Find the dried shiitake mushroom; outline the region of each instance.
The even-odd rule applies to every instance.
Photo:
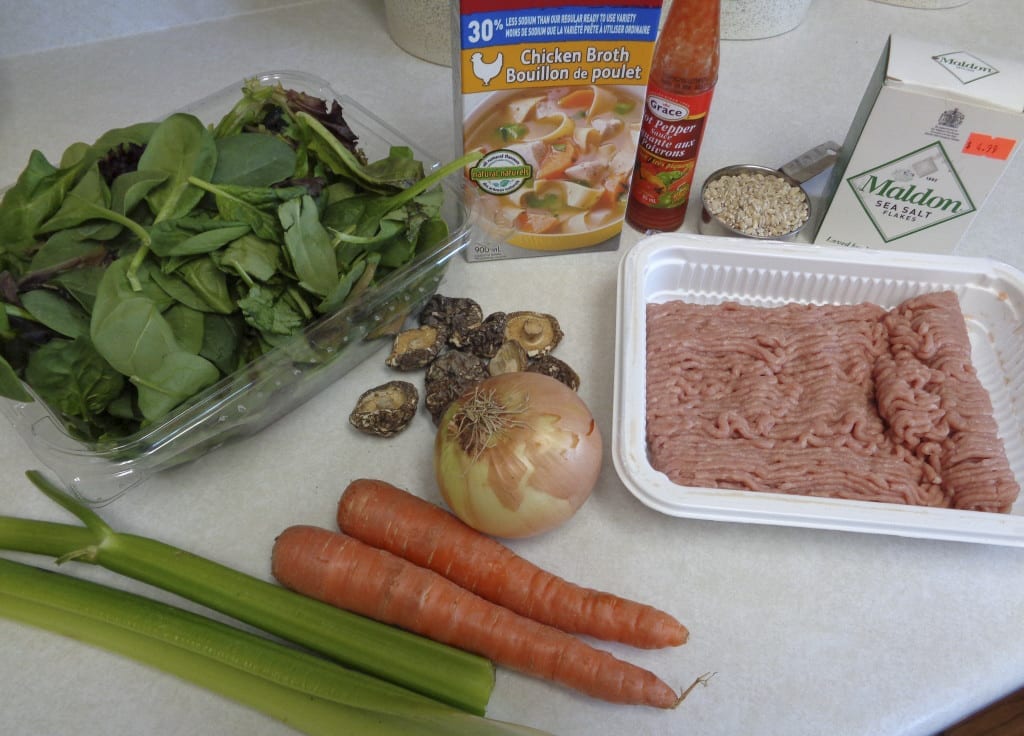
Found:
[[[442,325],[420,325],[422,326],[404,330],[397,334],[394,339],[391,352],[385,360],[386,365],[399,370],[408,371],[424,368],[430,364],[437,356],[445,345],[447,340],[447,328]]]
[[[448,329],[448,341],[457,347],[463,347],[466,334],[481,324],[484,316],[482,309],[478,303],[470,298],[460,297],[447,297],[439,294],[435,294],[429,298],[420,313],[419,318],[420,325],[442,325]]]
[[[386,365],[402,372],[425,368],[425,405],[436,426],[450,404],[474,385],[489,377],[511,372],[532,371],[553,377],[576,391],[580,382],[578,374],[563,361],[548,355],[563,339],[562,329],[554,315],[536,311],[493,312],[485,316],[479,304],[474,299],[433,294],[427,300],[418,315],[418,326],[396,331]],[[407,417],[388,402],[400,403],[396,397],[412,386],[402,381],[394,381],[365,392],[349,419],[358,429],[386,437],[404,428],[415,412],[418,399],[414,391],[410,404],[402,403],[403,409],[410,412]]]
[[[448,406],[452,401],[478,382],[488,377],[487,361],[470,353],[459,350],[451,350],[441,355],[431,363],[427,370],[425,380],[425,405],[437,425]]]
[[[524,348],[530,357],[535,357],[550,352],[562,339],[563,333],[557,320],[553,315],[531,311],[518,311],[509,314],[505,332],[505,339],[518,341]]]
[[[503,343],[494,355],[488,362],[488,371],[492,376],[507,373],[525,371],[529,363],[529,358],[525,350],[519,342],[512,340],[508,340]]]
[[[545,354],[531,360],[526,368],[526,371],[540,373],[556,379],[575,391],[579,388],[580,382],[579,374],[566,363],[557,357]]]
[[[505,332],[507,324],[507,315],[503,312],[495,312],[488,315],[479,325],[464,334],[462,348],[482,358],[492,358],[498,351],[505,339]]]
[[[404,430],[415,415],[419,399],[419,392],[412,383],[397,380],[388,382],[365,391],[359,398],[349,417],[350,423],[357,429],[365,433],[382,437],[390,437]]]

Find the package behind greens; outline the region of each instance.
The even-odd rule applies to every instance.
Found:
[[[462,161],[442,167],[378,118],[316,77],[294,72],[256,74],[161,120],[113,130],[95,144],[73,144],[55,166],[36,153],[0,208],[0,237],[6,318],[1,407],[36,454],[79,496],[92,504],[108,501],[153,473],[202,455],[230,438],[254,433],[322,390],[375,351],[437,290],[449,259],[468,242],[467,217],[462,199]],[[253,110],[265,96],[280,100],[285,91],[293,92],[286,115]],[[305,142],[289,153],[268,130],[294,134],[301,123]],[[82,157],[93,159],[66,186],[61,180]],[[153,142],[159,132],[173,133],[171,146]],[[122,142],[108,155],[98,156],[108,139]],[[25,204],[53,210],[41,217]],[[51,191],[55,201],[39,202]]]
[[[633,166],[647,80],[661,13],[661,0],[559,0],[541,3],[534,0],[462,0],[453,4],[453,72],[457,151],[478,151],[483,157],[467,171],[472,184],[473,218],[478,231],[465,256],[471,261],[537,256],[574,251],[615,249],[622,224],[629,179]]]

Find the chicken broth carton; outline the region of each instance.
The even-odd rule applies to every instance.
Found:
[[[825,194],[832,198],[815,236],[815,243],[854,247],[951,254],[1014,155],[1024,134],[1024,64],[950,46],[893,35],[889,40],[849,132]]]
[[[464,253],[469,261],[481,261],[617,248],[642,115],[643,101],[661,13],[661,0],[619,0],[610,3],[587,0],[459,0],[453,4],[453,77],[457,151],[480,152],[481,158],[466,170],[476,236]]]

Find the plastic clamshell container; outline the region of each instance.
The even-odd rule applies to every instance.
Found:
[[[390,273],[352,302],[308,325],[304,331],[192,398],[161,421],[112,445],[96,445],[82,442],[71,435],[42,401],[20,402],[0,398],[0,408],[39,459],[76,495],[89,504],[106,504],[155,473],[202,456],[227,441],[256,433],[332,384],[372,354],[386,346],[406,315],[415,314],[438,288],[452,257],[468,243],[472,232],[460,171],[444,180],[445,203],[442,213],[449,227],[449,238],[430,251],[419,254],[415,260]],[[359,137],[359,146],[371,161],[386,157],[392,145],[410,146],[428,174],[442,164],[353,99],[335,92],[326,81],[302,72],[280,71],[249,75],[267,86],[276,84],[342,104],[346,121]],[[208,124],[215,124],[241,98],[244,79],[183,108]]]
[[[1024,492],[1007,514],[737,490],[680,486],[650,465],[646,443],[646,304],[679,299],[704,305],[729,301],[767,307],[793,302],[816,304],[854,304],[868,301],[890,308],[915,295],[948,289],[958,294],[971,341],[973,364],[990,397],[1012,472],[1020,483],[1024,477],[1024,371],[1024,274],[1008,265],[988,259],[850,249],[672,233],[645,237],[622,256],[618,276],[612,451],[615,468],[628,490],[647,506],[675,517],[813,528],[1024,547]]]

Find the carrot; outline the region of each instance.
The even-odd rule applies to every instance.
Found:
[[[594,208],[604,207],[611,208],[627,190],[628,183],[626,173],[619,173],[610,175],[603,183],[602,192]]]
[[[499,664],[529,675],[540,677],[610,702],[671,708],[677,705],[681,697],[654,674],[593,647],[568,634],[519,615],[480,598],[433,571],[339,533],[311,526],[300,525],[287,528],[276,538],[272,556],[272,572],[279,582],[288,588],[330,604],[478,654]]]
[[[578,89],[567,94],[558,100],[559,107],[589,107],[593,102],[595,95],[593,89],[588,88],[584,89]]]
[[[560,225],[559,219],[547,212],[534,210],[524,210],[517,215],[515,219],[515,224],[517,229],[522,232],[533,233],[545,233],[554,229]]]
[[[338,525],[343,532],[375,547],[384,549],[443,575],[473,593],[525,616],[566,631],[647,648],[680,645],[688,639],[688,630],[672,616],[653,607],[604,592],[578,586],[541,569],[517,555],[505,545],[473,529],[442,508],[383,481],[360,478],[350,483],[342,495],[337,512]]]
[[[564,140],[556,145],[550,145],[546,153],[542,156],[536,176],[537,179],[554,179],[561,178],[568,167],[575,163],[578,157],[578,148],[568,140]]]

